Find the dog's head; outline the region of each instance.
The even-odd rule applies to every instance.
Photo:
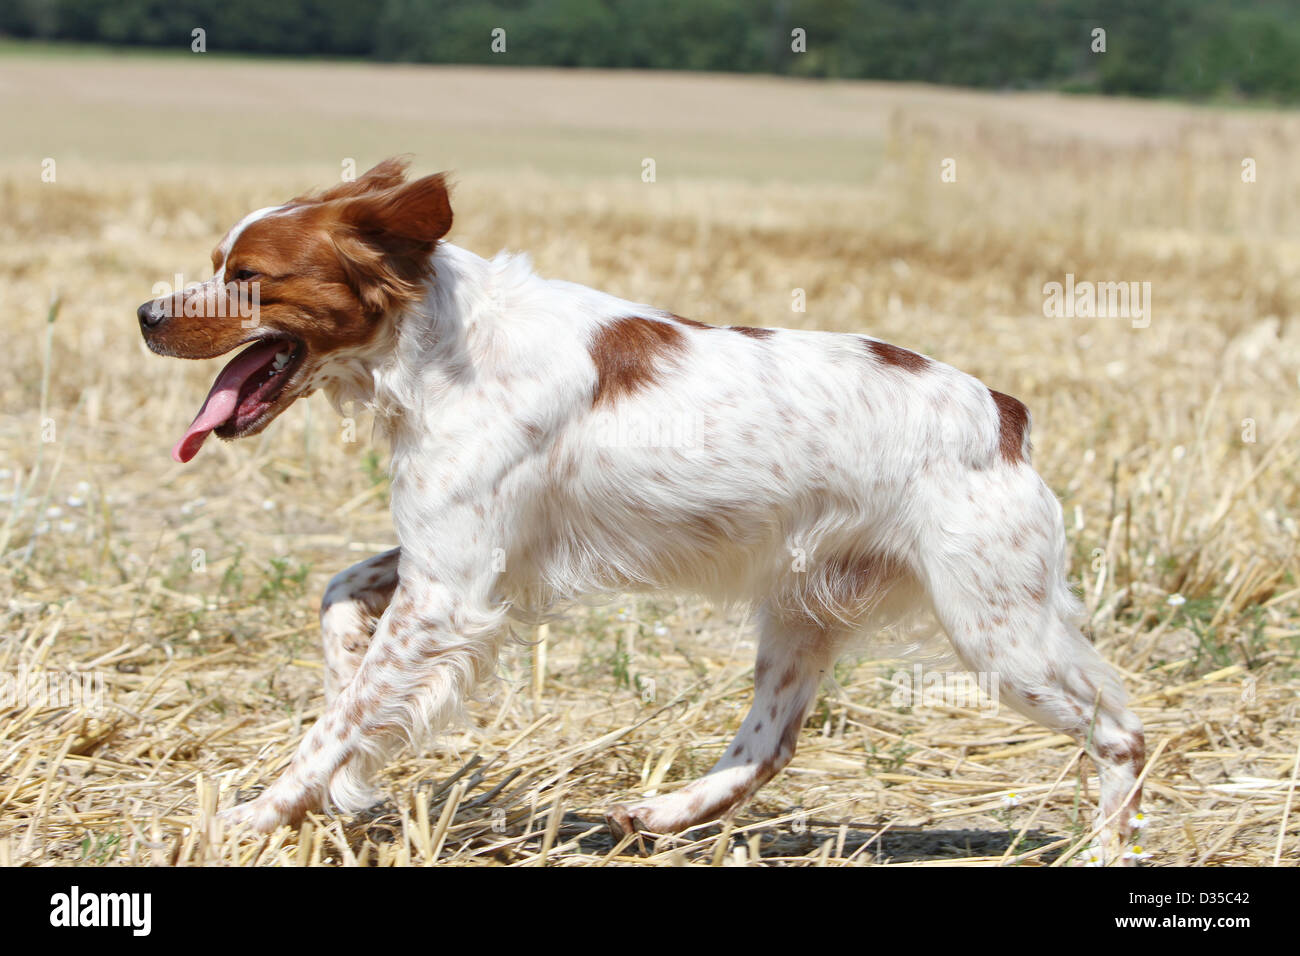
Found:
[[[404,162],[389,159],[352,182],[250,214],[230,230],[212,253],[214,276],[205,282],[144,303],[137,309],[141,330],[149,349],[161,355],[193,359],[211,358],[248,346],[222,369],[189,429],[171,452],[177,461],[189,462],[212,431],[226,440],[256,434],[299,397],[309,393],[329,372],[330,366],[362,351],[381,334],[384,323],[422,297],[436,244],[451,227],[452,214],[442,173],[407,182]]]

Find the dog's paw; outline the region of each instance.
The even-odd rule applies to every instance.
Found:
[[[641,828],[627,806],[623,804],[615,804],[607,809],[604,814],[607,827],[615,837],[620,837],[641,832]]]
[[[641,833],[657,835],[674,834],[698,822],[687,812],[688,806],[676,793],[645,800],[633,805],[616,804],[606,809],[605,818],[608,827],[617,836]]]
[[[217,818],[228,832],[251,831],[255,833],[270,833],[280,826],[290,822],[271,802],[262,796],[254,800],[231,807],[217,814]]]

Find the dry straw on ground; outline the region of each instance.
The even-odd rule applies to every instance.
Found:
[[[1293,176],[1300,124],[1289,114],[767,79],[209,63],[18,59],[0,66],[0,104],[10,136],[0,152],[0,319],[9,347],[0,357],[1,672],[102,680],[103,710],[0,702],[0,863],[649,865],[766,863],[796,865],[1061,863],[1085,832],[1096,791],[1094,770],[1073,744],[1003,709],[990,715],[977,705],[896,706],[893,663],[846,658],[808,720],[795,762],[732,821],[654,844],[612,843],[600,821],[605,804],[690,780],[717,758],[747,707],[754,638],[745,621],[688,599],[659,594],[573,610],[539,645],[513,647],[468,725],[394,762],[381,781],[390,801],[362,819],[322,816],[265,840],[232,840],[201,825],[204,813],[271,779],[321,706],[316,602],[331,573],[391,542],[383,457],[317,398],[295,407],[261,437],[232,447],[213,443],[186,468],[166,456],[207,387],[215,364],[167,362],[144,353],[132,309],[178,271],[200,278],[209,246],[242,212],[329,181],[343,159],[415,151],[420,170],[457,170],[455,241],[486,254],[504,246],[531,251],[539,269],[710,322],[867,331],[965,368],[1034,409],[1036,464],[1064,501],[1074,571],[1098,646],[1125,673],[1155,756],[1146,782],[1149,864],[1293,864],[1297,856],[1298,500],[1300,389],[1300,186]],[[1120,319],[1044,318],[1042,285],[1071,273],[1079,280],[1151,282],[1151,326]],[[656,158],[657,183],[641,182],[642,158]],[[957,182],[940,182],[943,159],[956,159]],[[57,160],[56,182],[40,181],[45,157]],[[806,291],[807,312],[791,311],[793,289]],[[62,296],[57,322],[45,323],[53,292]]]

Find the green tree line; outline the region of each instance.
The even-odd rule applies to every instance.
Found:
[[[540,0],[137,0],[0,0],[0,33],[11,37],[189,49],[194,29],[202,29],[208,51],[359,58],[389,61],[764,72],[810,77],[887,79],[997,88],[1051,88],[1139,95],[1191,97],[1240,96],[1290,102],[1300,99],[1300,6],[1296,0],[1107,0],[1094,4],[1075,0]]]

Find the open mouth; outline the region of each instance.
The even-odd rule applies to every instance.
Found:
[[[203,405],[186,432],[171,451],[173,459],[182,463],[190,461],[197,453],[209,434],[213,432],[226,439],[241,437],[265,421],[275,402],[305,357],[306,349],[302,343],[287,337],[255,342],[231,360],[216,378]]]

